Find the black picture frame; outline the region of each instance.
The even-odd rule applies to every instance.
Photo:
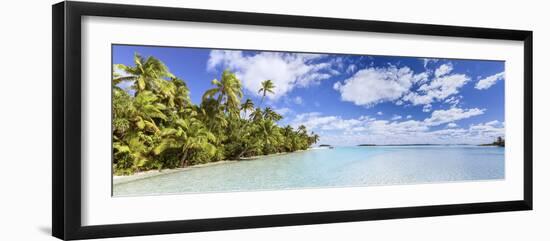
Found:
[[[511,211],[532,210],[533,204],[532,173],[532,128],[533,104],[532,91],[533,31],[528,31],[406,23],[269,14],[176,8],[112,4],[68,1],[58,3],[52,6],[53,40],[52,44],[53,80],[52,90],[53,94],[52,147],[52,230],[53,236],[62,239],[81,239],[160,234],[270,227],[390,219]],[[82,226],[81,221],[81,125],[81,20],[82,16],[95,16],[183,21],[308,28],[314,29],[343,30],[385,33],[459,37],[522,41],[524,45],[524,172],[523,199],[509,201],[409,207],[288,214],[155,222],[142,222],[108,225]]]

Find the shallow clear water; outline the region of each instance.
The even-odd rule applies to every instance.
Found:
[[[504,179],[504,148],[496,147],[462,146],[375,146],[371,147],[337,147],[333,149],[319,149],[262,158],[248,161],[230,162],[211,166],[199,167],[114,185],[113,195],[142,195],[180,193],[243,191],[334,187],[406,184],[500,179]]]

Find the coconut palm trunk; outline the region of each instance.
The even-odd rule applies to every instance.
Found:
[[[185,151],[181,159],[181,164],[179,165],[183,168],[187,167],[188,163],[187,157],[189,152],[187,151]]]

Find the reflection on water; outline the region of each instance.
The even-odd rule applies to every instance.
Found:
[[[291,189],[354,186],[386,185],[479,180],[504,179],[504,148],[496,147],[462,146],[374,146],[372,147],[337,147],[333,149],[320,149],[269,157],[248,161],[231,162],[211,166],[195,168],[172,173],[115,185],[113,191],[113,195],[141,195],[183,193],[240,191]]]

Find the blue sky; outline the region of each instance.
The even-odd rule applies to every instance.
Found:
[[[498,136],[504,136],[504,62],[488,60],[466,60],[434,58],[332,54],[308,54],[304,53],[186,48],[113,45],[113,64],[133,65],[133,57],[136,52],[144,56],[154,56],[164,62],[175,75],[187,82],[191,92],[191,98],[194,103],[199,103],[205,90],[211,88],[211,81],[219,76],[225,68],[235,72],[243,84],[245,98],[251,98],[256,103],[261,103],[258,91],[261,81],[271,79],[275,85],[275,93],[267,96],[264,106],[271,106],[285,117],[278,124],[296,126],[303,124],[321,136],[320,144],[353,145],[364,143],[381,144],[437,143],[442,144],[476,144],[490,142]]]

